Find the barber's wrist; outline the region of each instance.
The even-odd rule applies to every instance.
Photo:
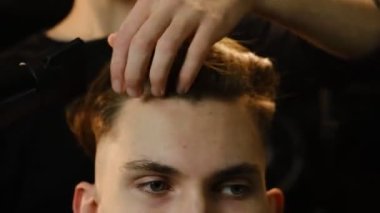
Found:
[[[273,13],[277,10],[276,8],[284,1],[274,0],[250,0],[254,2],[253,3],[252,12],[258,15],[266,17],[270,17],[274,15]]]
[[[282,22],[282,20],[286,20],[289,18],[294,17],[296,11],[298,11],[302,4],[303,7],[306,2],[305,1],[291,0],[251,0],[254,1],[253,8],[252,12],[266,19],[268,19],[277,22]]]

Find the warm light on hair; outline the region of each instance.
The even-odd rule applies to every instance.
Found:
[[[253,110],[253,117],[257,123],[260,130],[265,131],[265,129],[270,122],[275,109],[274,100],[278,79],[270,61],[266,58],[259,57],[232,39],[224,38],[213,46],[189,92],[183,95],[176,94],[176,85],[178,77],[178,73],[185,58],[186,52],[185,47],[180,50],[170,73],[167,86],[165,98],[178,98],[196,102],[206,98],[230,101],[243,97],[247,97],[247,107]],[[107,66],[92,84],[85,96],[79,99],[70,106],[67,112],[68,123],[80,143],[91,156],[95,157],[97,139],[109,131],[112,125],[113,121],[124,102],[128,100],[127,94],[121,95],[113,92],[111,86],[109,66]],[[146,102],[155,97],[151,96],[149,84],[146,84],[144,96]]]

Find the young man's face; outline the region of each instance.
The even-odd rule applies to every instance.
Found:
[[[74,212],[129,213],[238,213],[258,213],[281,212],[282,206],[282,193],[276,189],[266,192],[264,179],[265,163],[264,149],[251,115],[245,107],[243,101],[227,102],[208,100],[201,101],[194,104],[188,101],[179,99],[163,99],[152,100],[144,103],[139,99],[131,99],[126,102],[118,115],[115,123],[110,132],[101,138],[97,147],[95,185],[82,183],[77,186],[74,201]]]

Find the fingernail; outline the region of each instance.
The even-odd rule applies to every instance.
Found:
[[[136,90],[131,88],[127,88],[127,92],[129,96],[133,97],[137,97],[139,95],[137,91]]]
[[[152,93],[153,95],[158,97],[159,96],[163,96],[165,92],[165,89],[152,88]]]
[[[119,80],[113,80],[113,85],[112,83],[113,89],[116,93],[121,93],[121,85]]]
[[[183,86],[178,86],[177,89],[177,93],[182,95],[188,92],[188,88]]]
[[[151,90],[152,95],[154,96],[158,96],[159,94],[158,89],[154,87],[152,87]]]
[[[165,94],[165,88],[164,88],[160,90],[160,96],[164,96]]]

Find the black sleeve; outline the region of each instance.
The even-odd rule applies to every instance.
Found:
[[[284,27],[269,22],[255,16],[251,16],[244,20],[235,30],[230,36],[240,41],[253,51],[259,55],[271,58],[276,68],[281,76],[281,87],[280,92],[287,95],[317,90],[323,84],[327,84],[333,80],[338,80],[342,73],[341,68],[345,63],[344,61],[327,53],[292,33]]]

